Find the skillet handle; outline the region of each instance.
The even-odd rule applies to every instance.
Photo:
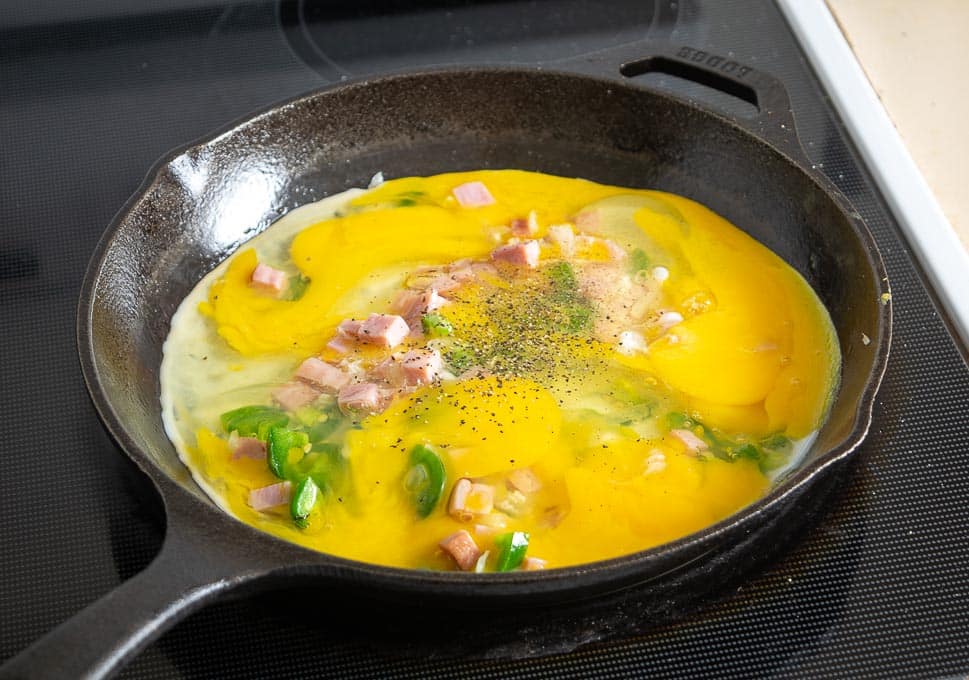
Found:
[[[162,549],[148,567],[48,633],[0,667],[0,679],[102,678],[112,675],[152,641],[173,625],[204,604],[257,575],[235,565],[236,561],[205,547],[211,540],[205,529],[193,530],[190,524],[178,522],[171,503],[167,504],[168,526]]]
[[[781,81],[767,73],[710,51],[681,45],[645,41],[626,44],[570,59],[542,64],[542,68],[551,69],[563,67],[589,75],[616,77],[616,64],[622,80],[628,80],[649,73],[662,73],[706,86],[745,101],[757,108],[757,114],[751,118],[731,116],[731,120],[769,142],[780,151],[801,160],[807,159],[798,139],[793,112],[788,94]],[[690,102],[722,115],[712,107],[701,102]]]

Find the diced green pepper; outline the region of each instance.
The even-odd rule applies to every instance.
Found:
[[[762,446],[769,449],[776,450],[789,448],[791,445],[791,440],[786,436],[777,432],[776,434],[771,435],[761,441]]]
[[[317,422],[309,428],[308,433],[310,441],[314,443],[322,442],[339,427],[342,419],[329,414],[325,420],[321,420]]]
[[[693,421],[683,413],[677,412],[670,412],[667,416],[667,424],[670,429],[687,429],[693,426]]]
[[[422,316],[421,322],[425,334],[434,337],[442,337],[449,336],[454,332],[453,325],[444,317],[435,313],[427,313]]]
[[[650,259],[641,248],[636,248],[630,253],[629,262],[630,271],[634,273],[643,270],[648,269],[650,265]]]
[[[295,276],[289,278],[288,288],[284,298],[288,301],[296,301],[302,298],[306,291],[311,281],[309,278],[300,273]]]
[[[426,518],[437,505],[442,495],[446,481],[446,473],[444,465],[441,459],[435,451],[426,445],[418,444],[411,450],[409,462],[410,466],[404,477],[404,487],[410,495],[415,505],[419,518]]]
[[[269,428],[285,426],[289,421],[289,417],[282,411],[275,407],[260,405],[253,405],[235,409],[222,414],[219,419],[226,434],[236,431],[242,436],[256,436],[264,440]]]
[[[341,453],[341,445],[331,442],[313,443],[312,450],[297,463],[290,466],[288,473],[297,478],[312,477],[321,491],[329,489],[331,490],[339,484],[346,471],[346,462]]]
[[[309,441],[308,436],[303,432],[288,429],[284,427],[273,427],[268,430],[267,443],[267,460],[270,470],[278,477],[282,479],[286,477],[289,453],[294,448],[302,449]]]
[[[299,424],[306,428],[310,427],[323,417],[323,412],[313,406],[304,406],[294,410],[294,415]]]
[[[463,347],[457,346],[445,352],[445,358],[452,371],[458,374],[462,373],[473,365],[475,361],[474,357],[471,351]]]
[[[565,330],[571,333],[577,333],[591,327],[592,321],[592,309],[586,305],[574,304],[566,308],[566,312],[568,319]]]
[[[296,525],[302,528],[306,527],[306,520],[316,503],[319,495],[319,488],[311,477],[307,477],[300,482],[297,487],[290,504],[290,513]]]
[[[528,533],[518,531],[499,535],[495,540],[495,544],[499,551],[496,563],[496,572],[506,572],[518,568],[523,562],[527,552],[530,537]]]
[[[336,404],[332,403],[321,410],[313,407],[306,407],[297,412],[297,416],[305,427],[311,442],[315,444],[324,441],[344,423],[345,419]],[[305,409],[305,418],[300,417]]]
[[[554,263],[548,266],[546,270],[546,274],[552,285],[551,296],[556,300],[566,299],[572,296],[578,288],[577,278],[573,269],[569,263],[563,261]]]
[[[733,452],[733,458],[746,458],[755,461],[759,461],[762,456],[762,451],[754,445],[750,443],[746,443],[736,448]]]

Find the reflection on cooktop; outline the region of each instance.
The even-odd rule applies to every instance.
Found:
[[[539,61],[552,53],[565,58],[647,37],[667,37],[678,16],[677,3],[642,1],[568,3],[551,0],[473,2],[469,0],[402,1],[391,3],[369,0],[354,2],[327,2],[320,0],[283,0],[279,7],[280,21],[290,47],[300,59],[330,80],[399,68],[401,55],[406,55],[410,68],[445,63],[472,57],[480,63]]]

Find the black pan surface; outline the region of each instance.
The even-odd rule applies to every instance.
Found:
[[[805,166],[784,92],[767,75],[713,54],[658,45],[637,45],[549,68],[469,68],[402,74],[346,84],[285,103],[166,159],[121,212],[99,245],[83,288],[79,314],[81,364],[96,406],[113,437],[161,491],[169,524],[163,551],[150,567],[12,661],[4,670],[14,675],[29,667],[42,674],[109,673],[172,623],[206,601],[240,587],[333,586],[404,607],[488,608],[557,607],[646,583],[660,597],[690,569],[772,530],[790,531],[811,516],[866,433],[890,343],[890,309],[879,298],[888,288],[881,260],[866,228],[844,198]],[[352,186],[364,186],[376,169],[391,177],[478,168],[525,168],[619,185],[657,188],[694,198],[745,229],[796,268],[819,293],[838,329],[843,357],[842,383],[830,417],[803,465],[763,499],[717,525],[665,546],[609,561],[537,574],[489,575],[486,580],[459,573],[428,574],[361,564],[314,553],[255,531],[219,512],[189,477],[162,429],[158,401],[158,368],[171,314],[198,279],[242,243],[288,210]],[[635,83],[636,75],[657,70],[705,83],[756,104],[759,115],[740,124]]]

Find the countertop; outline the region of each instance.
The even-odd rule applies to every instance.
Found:
[[[969,102],[969,43],[964,35],[969,23],[969,3],[964,0],[936,0],[914,3],[909,0],[828,0],[829,6],[919,169],[927,181],[949,222],[969,251],[969,165],[966,158],[969,147],[969,127],[965,123],[965,112]]]

